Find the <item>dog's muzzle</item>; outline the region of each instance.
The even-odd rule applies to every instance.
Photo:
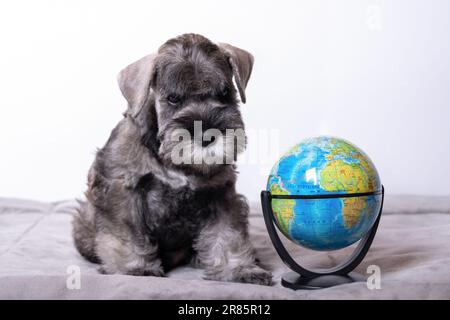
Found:
[[[246,141],[245,133],[242,119],[239,112],[227,107],[213,107],[211,108],[202,108],[202,112],[198,112],[198,109],[191,108],[183,111],[172,119],[170,125],[166,127],[164,138],[161,149],[164,159],[168,161],[169,156],[173,166],[187,166],[196,171],[208,172],[223,165],[235,163],[237,155],[245,149]]]

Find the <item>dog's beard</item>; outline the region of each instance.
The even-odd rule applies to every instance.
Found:
[[[236,161],[237,155],[245,150],[246,142],[246,137],[243,129],[228,129],[224,132],[217,130],[212,134],[208,134],[208,130],[199,137],[192,137],[186,129],[182,128],[177,128],[166,133],[160,147],[160,155],[165,164],[172,167],[177,167],[183,170],[197,174],[206,175],[212,175],[217,173],[226,166],[232,164]]]

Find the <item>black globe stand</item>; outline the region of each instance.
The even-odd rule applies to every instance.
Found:
[[[364,281],[364,277],[352,271],[361,263],[369,249],[375,236],[382,213],[384,198],[384,186],[381,191],[355,194],[344,194],[308,196],[292,195],[274,195],[273,197],[269,191],[261,191],[261,198],[264,220],[271,240],[277,252],[282,260],[292,271],[283,275],[281,281],[282,285],[295,290],[300,289],[318,289],[359,281]],[[332,268],[326,269],[306,269],[296,262],[287,251],[278,235],[275,225],[271,202],[273,198],[282,199],[314,199],[333,198],[372,196],[372,195],[381,195],[381,206],[377,217],[372,227],[367,233],[359,242],[356,248],[349,258],[340,264]]]

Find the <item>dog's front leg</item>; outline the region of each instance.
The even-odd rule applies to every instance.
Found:
[[[102,264],[101,271],[108,274],[123,274],[145,276],[143,275],[163,276],[164,273],[161,260],[159,256],[157,242],[153,239],[151,230],[146,229],[146,224],[143,213],[145,200],[140,193],[125,186],[122,180],[115,180],[109,185],[107,194],[103,196],[104,210],[96,216],[97,230],[95,242],[96,252]],[[91,197],[96,196],[94,191]]]
[[[270,272],[263,269],[257,265],[254,250],[249,240],[247,223],[248,207],[243,196],[236,195],[227,201],[222,203],[215,204],[216,215],[201,230],[199,236],[196,240],[194,248],[197,253],[196,260],[199,265],[205,268],[205,278],[211,280],[242,282],[266,285],[272,284],[272,276]]]
[[[130,236],[125,238],[119,237],[108,231],[102,231],[97,236],[97,246],[98,254],[101,260],[100,272],[107,274],[122,274],[138,276],[164,276],[164,272],[160,258],[158,256],[156,245],[148,245],[144,247],[140,245],[133,244],[134,239]]]

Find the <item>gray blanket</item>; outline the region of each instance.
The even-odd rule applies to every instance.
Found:
[[[82,259],[75,249],[71,239],[71,214],[77,202],[71,201],[48,203],[14,199],[0,199],[0,298],[5,299],[398,299],[450,299],[450,197],[433,197],[397,196],[388,197],[377,235],[370,251],[356,271],[368,277],[367,266],[378,265],[381,271],[381,289],[369,289],[365,281],[314,291],[303,290],[295,291],[281,287],[280,276],[288,270],[281,261],[272,246],[265,228],[259,204],[253,204],[250,219],[251,240],[256,248],[259,259],[273,272],[275,284],[270,287],[246,284],[217,282],[202,280],[202,270],[185,267],[178,268],[168,274],[165,278],[116,275],[101,275],[96,271],[97,266]],[[305,250],[285,241],[292,255],[307,265],[322,267],[333,265],[351,252],[350,248],[331,253],[323,253]],[[80,289],[73,288],[70,276],[78,267],[80,271]]]

